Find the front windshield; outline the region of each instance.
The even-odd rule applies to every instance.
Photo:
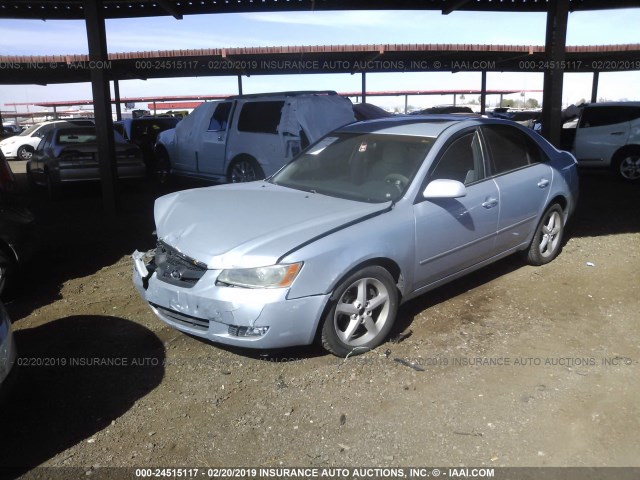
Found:
[[[29,127],[25,130],[20,133],[19,136],[28,136],[41,126],[41,124],[36,124]]]
[[[322,139],[287,165],[271,178],[271,183],[296,189],[343,198],[372,203],[395,201],[402,197],[435,140],[431,137],[406,136],[374,133],[337,133]]]

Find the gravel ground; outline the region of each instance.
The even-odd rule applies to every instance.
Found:
[[[555,261],[544,267],[525,266],[519,257],[511,257],[402,306],[394,336],[410,333],[362,356],[341,360],[313,346],[274,352],[247,351],[213,345],[171,329],[155,318],[131,285],[131,251],[152,246],[152,203],[159,190],[150,185],[127,186],[122,194],[122,214],[114,221],[103,217],[98,187],[74,189],[58,202],[48,202],[42,192],[29,197],[40,224],[40,250],[25,277],[21,294],[6,306],[13,320],[22,363],[16,383],[0,412],[0,424],[5,445],[0,451],[0,466],[18,466],[13,475],[24,474],[39,466],[95,468],[99,466],[273,467],[294,466],[640,466],[639,337],[640,188],[615,181],[606,175],[591,174],[582,176],[581,203],[567,233],[565,248]]]

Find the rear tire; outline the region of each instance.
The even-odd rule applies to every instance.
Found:
[[[321,343],[326,350],[337,356],[343,357],[362,354],[382,344],[388,335],[396,318],[398,306],[398,293],[393,276],[385,269],[379,266],[370,266],[362,269],[342,281],[332,294],[330,307],[323,320],[321,331]]]
[[[543,265],[552,261],[559,253],[561,249],[564,229],[564,217],[562,208],[557,204],[553,204],[545,211],[537,228],[527,254],[527,260],[529,264],[537,266]]]
[[[640,149],[636,148],[631,148],[618,153],[614,156],[611,167],[614,174],[625,181],[632,182],[636,182],[640,181]]]
[[[264,172],[256,160],[248,156],[246,157],[241,157],[234,160],[229,168],[227,179],[228,183],[242,183],[265,179]]]

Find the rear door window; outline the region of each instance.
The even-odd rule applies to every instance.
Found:
[[[276,134],[281,117],[281,113],[284,105],[284,101],[259,101],[255,102],[247,102],[242,107],[238,123],[238,130],[244,132],[261,133]]]
[[[640,108],[635,107],[617,106],[599,107],[585,108],[581,117],[579,127],[584,128],[600,127],[605,126],[618,124],[631,121],[640,118]]]
[[[490,153],[491,163],[490,161],[492,175],[498,175],[510,171],[525,167],[531,164],[542,162],[543,157],[542,153],[537,143],[525,133],[509,125],[487,125],[482,127],[482,132]]]

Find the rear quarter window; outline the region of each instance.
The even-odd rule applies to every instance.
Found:
[[[238,130],[244,132],[261,133],[276,134],[281,117],[282,109],[284,105],[284,101],[260,101],[256,102],[247,102],[242,107],[238,123]]]
[[[640,118],[640,108],[627,106],[614,106],[610,107],[599,107],[585,108],[580,119],[579,128],[588,128],[599,127],[618,124],[631,121]]]

